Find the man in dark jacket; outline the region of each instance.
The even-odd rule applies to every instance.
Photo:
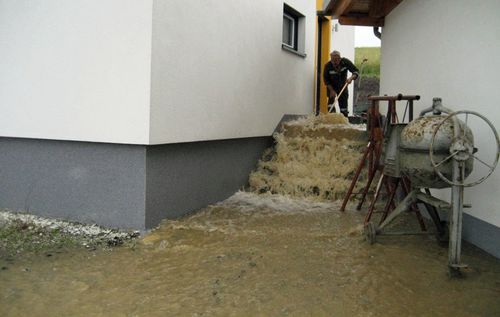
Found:
[[[342,58],[338,51],[334,51],[330,54],[331,60],[325,65],[323,75],[324,82],[327,87],[328,104],[329,110],[332,107],[336,97],[341,91],[345,84],[349,84],[359,76],[357,67],[347,58]],[[348,104],[348,89],[346,88],[338,98],[338,102],[340,111],[344,116],[348,117],[348,112],[347,108]],[[353,74],[347,79],[347,73],[348,71]],[[331,111],[335,112],[335,107]]]

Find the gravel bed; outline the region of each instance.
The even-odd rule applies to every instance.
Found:
[[[140,231],[126,231],[101,227],[95,224],[91,225],[46,218],[30,214],[22,213],[16,213],[6,210],[0,210],[0,257],[8,257],[21,254],[28,252],[43,252],[66,248],[76,248],[81,247],[94,250],[99,247],[109,247],[121,245],[128,241],[132,241],[140,235]]]

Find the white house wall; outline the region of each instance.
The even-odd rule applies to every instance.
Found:
[[[454,110],[473,110],[485,115],[498,130],[500,126],[500,112],[499,107],[500,93],[498,75],[500,68],[500,42],[499,38],[500,30],[500,2],[496,0],[480,1],[456,0],[439,0],[429,1],[405,0],[386,18],[382,34],[381,73],[381,94],[393,95],[398,93],[419,94],[422,98],[416,105],[416,113],[432,104],[432,97],[442,97],[444,105]],[[465,190],[465,201],[473,206],[465,212],[500,228],[500,213],[498,209],[500,193],[500,167],[496,172],[482,184]],[[472,126],[473,130],[478,132],[475,136],[476,146],[484,156],[493,156],[495,144],[484,142],[485,131],[474,129],[478,126]]]
[[[149,116],[152,0],[94,0],[76,1],[54,0],[0,0],[0,136],[121,143],[147,143],[149,135]]]
[[[308,0],[291,0],[285,2],[305,16],[305,47],[306,59],[282,50],[283,1],[272,0],[236,1],[207,0],[203,1],[170,0],[166,1],[154,1],[153,16],[153,41],[150,144],[262,136],[270,135],[284,114],[303,114],[312,112],[314,84],[315,2]]]

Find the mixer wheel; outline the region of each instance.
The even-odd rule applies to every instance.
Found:
[[[374,244],[376,241],[376,226],[374,223],[370,222],[369,222],[365,225],[364,230],[364,236],[367,241],[371,244]]]
[[[500,146],[500,142],[498,134],[492,123],[485,116],[473,111],[464,110],[450,113],[436,127],[434,131],[429,149],[430,160],[436,174],[445,182],[453,186],[460,186],[469,187],[474,186],[482,182],[492,174],[499,160]],[[496,152],[491,163],[479,157],[476,153],[478,149],[473,147],[473,141],[466,136],[469,115],[472,117],[477,117],[487,124],[492,131],[496,145]],[[436,139],[437,132],[447,120],[457,119],[460,114],[465,115],[465,126],[462,130],[464,134],[455,136],[450,149],[450,155],[439,162],[435,162],[434,150],[433,150]],[[465,161],[471,157],[475,160],[488,168],[487,174],[478,179],[467,183],[465,181]],[[440,172],[439,166],[451,159],[453,159],[460,162],[461,168],[461,180],[457,182],[449,179]]]

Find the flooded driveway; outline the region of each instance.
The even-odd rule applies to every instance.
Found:
[[[278,195],[258,195],[240,192],[225,202],[209,207],[181,220],[163,222],[159,228],[145,237],[133,248],[115,248],[110,251],[72,251],[27,257],[12,261],[0,260],[0,316],[500,316],[500,262],[471,246],[465,245],[463,258],[470,266],[463,279],[449,279],[447,275],[447,248],[439,247],[433,236],[380,237],[374,246],[363,241],[360,231],[364,213],[352,211],[340,213],[338,204],[294,200]],[[415,223],[413,216],[407,222]]]

